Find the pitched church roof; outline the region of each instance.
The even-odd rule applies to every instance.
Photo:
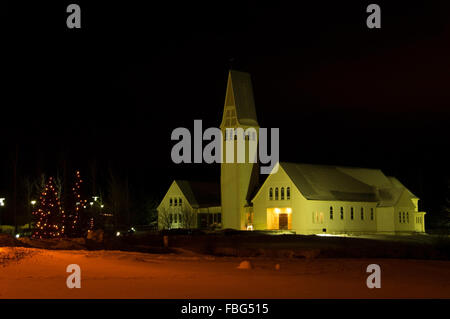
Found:
[[[237,118],[241,125],[256,126],[258,125],[254,100],[252,84],[250,74],[248,73],[232,70],[229,71],[225,103],[225,106],[235,106]]]
[[[212,207],[221,205],[220,194],[220,186],[218,183],[204,182],[191,181],[183,180],[175,180],[175,181],[192,207]]]
[[[377,169],[360,168],[319,165],[280,162],[280,166],[282,167],[305,198],[312,200],[378,202],[378,206],[392,206],[397,202],[402,194],[406,192],[410,199],[417,198],[396,179],[391,177],[387,177],[381,170]]]

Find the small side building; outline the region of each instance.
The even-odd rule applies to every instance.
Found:
[[[200,229],[217,228],[222,226],[222,218],[220,194],[220,185],[216,183],[202,182],[182,180],[174,180],[157,208],[158,214],[158,229],[169,229],[184,228],[191,229],[196,228]]]

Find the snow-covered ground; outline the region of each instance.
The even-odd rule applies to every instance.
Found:
[[[450,261],[438,261],[387,259],[288,259],[248,258],[254,269],[237,269],[238,265],[245,259],[233,257],[211,257],[184,252],[179,254],[157,255],[131,252],[111,251],[59,251],[28,248],[0,247],[0,298],[256,298],[450,298]],[[381,289],[368,289],[366,285],[366,266],[374,263],[381,265]],[[70,264],[78,264],[81,268],[81,289],[69,289],[66,285],[66,267]],[[277,271],[276,264],[280,265]]]

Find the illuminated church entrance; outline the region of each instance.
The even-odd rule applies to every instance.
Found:
[[[267,208],[267,229],[274,230],[287,230],[291,229],[292,225],[292,209],[289,207],[285,207],[283,208]]]

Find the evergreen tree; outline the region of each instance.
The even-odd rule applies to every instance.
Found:
[[[35,220],[35,228],[32,237],[35,238],[57,238],[62,236],[63,232],[62,225],[61,226],[62,217],[61,204],[56,190],[54,184],[53,178],[51,176],[41,193],[40,202],[37,210],[32,213]]]

